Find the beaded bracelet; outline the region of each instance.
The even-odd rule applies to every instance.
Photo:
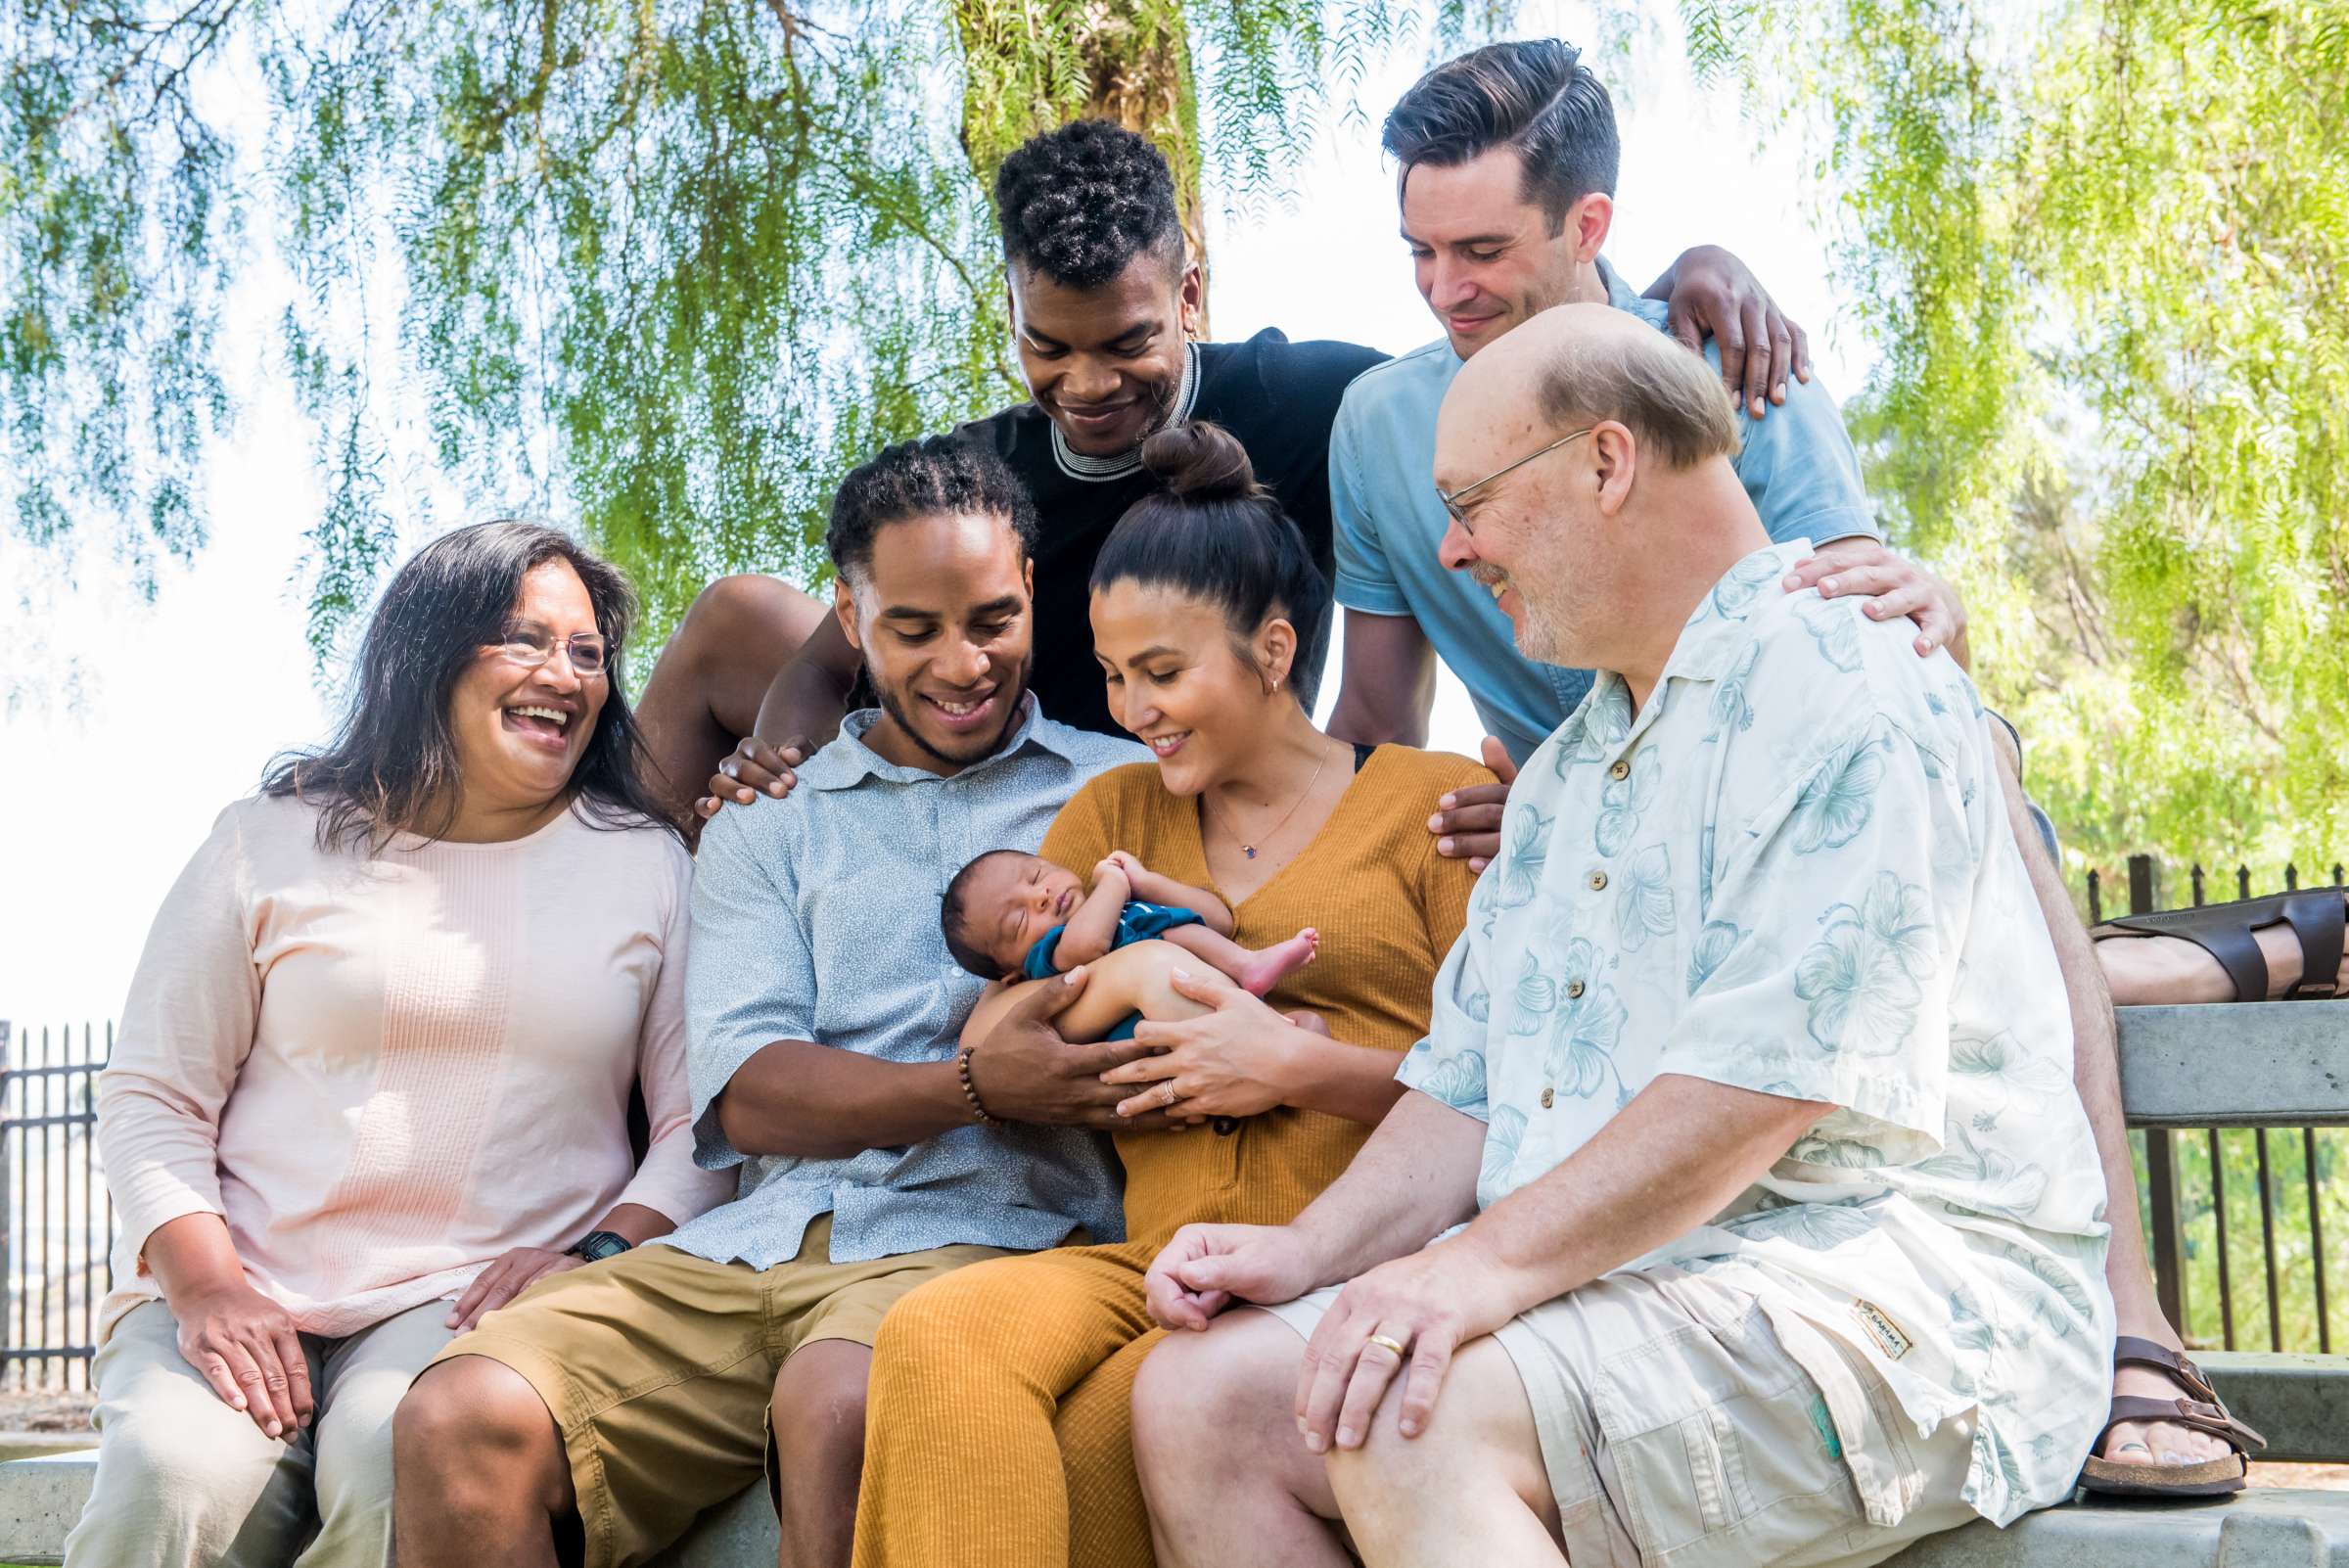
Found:
[[[958,1050],[957,1065],[961,1089],[979,1124],[991,1124],[996,1121],[984,1106],[975,1087],[971,1071],[972,1047],[964,1046]]]

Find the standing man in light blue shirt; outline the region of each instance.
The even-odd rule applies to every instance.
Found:
[[[1436,657],[1464,682],[1487,730],[1518,763],[1564,719],[1590,686],[1591,672],[1539,664],[1520,655],[1490,593],[1437,558],[1447,519],[1431,478],[1437,408],[1465,359],[1540,310],[1571,300],[1602,300],[1668,330],[1668,305],[1634,293],[1599,255],[1611,226],[1619,142],[1607,92],[1567,44],[1530,39],[1482,48],[1435,69],[1405,94],[1387,118],[1383,145],[1399,161],[1399,208],[1420,289],[1446,337],[1361,374],[1349,389],[1332,434],[1330,463],[1337,566],[1334,596],[1346,610],[1344,681],[1329,729],[1351,740],[1423,742]],[[1851,444],[1825,389],[1799,376],[1739,406],[1737,475],[1773,539],[1851,540],[1813,575],[1838,572],[1837,589],[1877,594],[1870,617],[1918,616],[1920,654],[1948,642],[1962,660],[1962,610],[1939,579],[1882,549]],[[1498,813],[1495,804],[1473,821],[1450,824],[1482,845]],[[1704,355],[1719,370],[1720,346],[1708,338]]]
[[[1143,747],[1051,721],[1029,693],[1036,511],[1016,478],[990,450],[937,437],[889,448],[843,483],[827,541],[838,575],[835,611],[879,699],[804,764],[799,798],[728,810],[703,834],[696,869],[687,987],[688,1063],[699,1164],[741,1171],[739,1196],[665,1239],[547,1280],[465,1337],[421,1377],[398,1417],[398,1529],[404,1565],[550,1561],[567,1518],[576,1517],[588,1568],[643,1559],[766,1470],[781,1513],[785,1565],[846,1563],[856,1504],[869,1347],[889,1305],[929,1277],[989,1256],[1123,1236],[1121,1185],[1102,1129],[1133,1127],[1113,1108],[1129,1090],[1098,1076],[1148,1051],[1129,1042],[1071,1046],[1039,1023],[1082,987],[1050,987],[974,1051],[957,1038],[984,986],[950,957],[939,918],[944,887],[977,848],[1036,849],[1067,799],[1101,770],[1148,759]]]

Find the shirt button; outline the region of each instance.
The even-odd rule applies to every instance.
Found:
[[[1608,883],[1608,879],[1604,871],[1594,871],[1589,877],[1588,884],[1591,891],[1603,891]]]
[[[1546,1110],[1552,1107],[1554,1098],[1554,1088],[1544,1085],[1540,1097],[1541,1107]]]
[[[1570,982],[1565,992],[1570,999],[1579,999],[1585,993],[1585,983],[1579,979]]]
[[[1617,760],[1609,769],[1609,777],[1619,781],[1628,777],[1631,770],[1630,762],[1624,760]]]

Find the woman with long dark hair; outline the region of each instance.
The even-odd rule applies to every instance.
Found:
[[[620,680],[633,599],[621,575],[552,528],[502,521],[456,530],[419,551],[389,586],[362,641],[346,715],[330,745],[274,763],[259,793],[225,809],[155,920],[98,1097],[100,1148],[121,1225],[97,1360],[99,1476],[66,1557],[77,1565],[378,1565],[390,1561],[392,1415],[411,1378],[450,1337],[537,1278],[662,1234],[722,1197],[726,1181],[692,1165],[681,999],[690,860],[639,776],[639,745]],[[650,1142],[639,1165],[627,1128],[631,1089],[641,1084]]]

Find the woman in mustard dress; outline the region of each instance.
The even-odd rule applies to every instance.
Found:
[[[1237,943],[1259,946],[1313,925],[1320,953],[1261,1001],[1215,976],[1183,985],[1208,1010],[1188,1021],[1143,1024],[1137,1038],[1168,1049],[1109,1075],[1135,1086],[1134,1110],[1169,1109],[1197,1123],[1190,1130],[1122,1133],[1127,1240],[983,1263],[920,1287],[892,1310],[875,1346],[854,1559],[859,1568],[935,1568],[936,1564],[1104,1568],[1151,1562],[1148,1520],[1130,1453],[1129,1390],[1158,1336],[1144,1309],[1143,1275],[1160,1247],[1185,1222],[1285,1223],[1340,1173],[1399,1093],[1392,1071],[1427,1027],[1434,975],[1462,927],[1474,877],[1464,863],[1439,856],[1425,823],[1439,796],[1491,778],[1466,759],[1400,746],[1355,747],[1317,731],[1290,678],[1303,628],[1318,625],[1328,592],[1295,526],[1257,484],[1236,439],[1200,423],[1153,436],[1142,457],[1168,487],[1129,510],[1098,556],[1090,611],[1111,710],[1157,757],[1096,777],[1060,813],[1040,853],[1081,875],[1118,849],[1172,879],[1213,891],[1233,909]],[[972,1079],[984,1100],[985,1049],[973,1056]],[[1313,1014],[1327,1034],[1295,1021],[1290,1012]]]

